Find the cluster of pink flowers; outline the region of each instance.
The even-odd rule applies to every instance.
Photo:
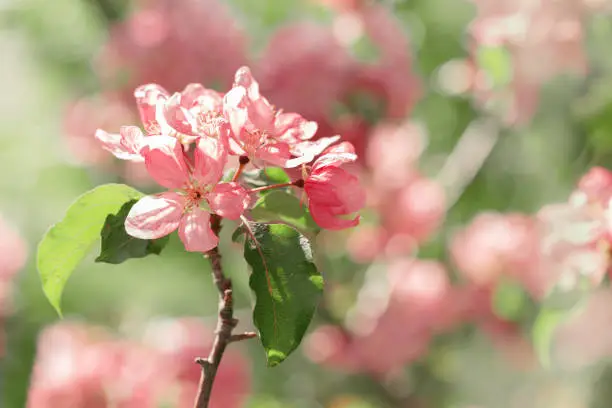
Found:
[[[511,81],[507,89],[494,89],[487,73],[476,68],[471,89],[478,101],[484,105],[494,101],[503,103],[507,122],[512,123],[525,123],[535,114],[538,108],[540,86],[561,73],[569,73],[585,74],[588,68],[584,42],[585,32],[585,21],[589,15],[607,6],[607,0],[554,0],[532,1],[496,0],[472,0],[477,10],[477,15],[470,28],[475,53],[481,47],[506,47],[511,57]]]
[[[192,407],[198,384],[201,368],[193,362],[196,357],[203,355],[212,347],[213,338],[210,329],[195,319],[161,319],[150,322],[138,339],[116,337],[103,328],[77,322],[60,322],[46,328],[41,332],[38,342],[37,357],[30,386],[27,408],[63,407],[84,408],[128,407],[133,408],[153,408],[166,405],[179,408]],[[217,376],[211,406],[218,408],[242,407],[250,390],[251,382],[248,362],[238,350],[234,347],[227,351]]]
[[[276,30],[256,61],[246,55],[247,40],[237,22],[233,20],[226,5],[214,0],[199,1],[187,0],[179,5],[167,0],[149,0],[141,2],[125,21],[112,28],[109,42],[104,46],[94,64],[104,87],[100,95],[83,99],[69,107],[65,128],[69,147],[81,161],[115,171],[131,182],[143,183],[142,165],[109,163],[89,136],[96,128],[110,128],[119,123],[130,123],[136,115],[132,108],[133,89],[141,84],[155,83],[172,90],[180,89],[187,83],[200,83],[217,88],[231,85],[233,73],[241,66],[250,65],[261,86],[261,91],[271,103],[288,111],[297,112],[318,124],[313,139],[339,133],[355,147],[358,157],[364,152],[370,123],[350,106],[355,97],[368,97],[382,107],[380,117],[393,120],[406,117],[420,94],[420,86],[413,73],[409,44],[400,24],[385,6],[347,3],[337,8],[333,25],[299,22],[286,25]],[[377,61],[365,62],[351,54],[351,49],[361,38],[368,38],[378,49]],[[337,112],[343,105],[342,114]]]
[[[589,287],[597,287],[603,280],[609,268],[609,250],[612,242],[609,231],[612,212],[610,201],[612,194],[612,173],[604,168],[595,167],[582,177],[577,188],[565,203],[545,205],[534,217],[520,214],[481,214],[464,230],[458,233],[451,244],[453,258],[459,270],[466,279],[481,286],[493,286],[502,278],[511,277],[522,284],[532,297],[541,300],[554,290],[571,290],[586,282]]]
[[[17,272],[23,268],[27,260],[28,253],[27,244],[18,232],[4,219],[0,215],[0,258],[2,261],[0,263],[0,325],[2,325],[5,318],[11,314],[12,310],[12,291],[14,279]],[[0,357],[4,356],[4,333],[0,331]]]
[[[145,133],[137,126],[122,126],[118,134],[112,134],[100,129],[94,134],[104,147],[119,159],[144,163],[151,178],[170,191],[145,197],[133,206],[125,221],[126,231],[132,236],[143,239],[154,239],[162,237],[176,230],[188,251],[205,252],[217,246],[218,240],[210,225],[211,214],[234,220],[239,219],[251,204],[251,192],[239,183],[240,172],[248,162],[258,167],[269,165],[291,168],[302,167],[301,177],[291,184],[304,189],[310,211],[318,225],[327,229],[341,229],[356,225],[360,219],[355,213],[365,205],[365,194],[356,177],[342,168],[341,164],[354,162],[357,157],[351,144],[347,142],[336,144],[340,136],[327,137],[312,141],[318,125],[296,113],[287,113],[275,109],[259,91],[259,85],[245,66],[236,71],[233,87],[225,95],[194,83],[187,85],[183,91],[171,95],[159,85],[151,84],[140,86],[134,91]],[[230,156],[239,156],[239,166],[232,181],[221,181]]]
[[[594,290],[595,294],[582,313],[562,326],[555,338],[558,354],[570,353],[562,360],[569,365],[586,364],[612,354],[603,321],[609,318],[610,290],[600,287],[606,275],[610,273],[610,250],[612,242],[612,171],[596,166],[582,177],[567,202],[547,205],[535,214],[482,212],[467,225],[454,233],[449,242],[450,260],[461,282],[451,285],[450,268],[437,261],[416,259],[409,254],[422,242],[416,235],[399,245],[392,245],[386,240],[393,228],[385,229],[384,222],[377,226],[363,225],[357,228],[348,242],[354,259],[363,262],[374,261],[371,280],[367,278],[345,320],[346,330],[335,326],[325,326],[315,329],[307,343],[307,353],[314,361],[349,371],[367,371],[378,374],[393,372],[425,355],[434,336],[454,330],[461,324],[474,323],[511,362],[519,362],[519,368],[533,368],[536,364],[531,344],[523,335],[519,324],[498,315],[493,305],[496,290],[500,285],[512,283],[520,285],[532,299],[542,302],[552,294],[578,290]],[[413,162],[418,150],[414,146],[403,153],[405,163]],[[402,155],[396,148],[389,160]],[[602,333],[595,341],[592,330]],[[327,295],[334,297],[332,286]],[[392,138],[392,132],[387,132],[385,137]],[[586,345],[585,351],[577,350]]]

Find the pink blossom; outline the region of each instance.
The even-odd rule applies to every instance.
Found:
[[[612,197],[612,172],[602,167],[593,167],[579,180],[577,191],[573,193],[573,198],[583,200],[589,203],[598,205],[603,208],[609,207],[610,200]],[[583,195],[583,198],[579,198],[579,195]]]
[[[414,123],[408,122],[401,124],[383,122],[374,127],[368,137],[368,142],[366,154],[366,161],[372,172],[373,182],[378,189],[395,189],[400,188],[408,184],[414,176],[416,164],[426,144],[424,130]]]
[[[236,72],[234,86],[224,97],[224,111],[232,129],[233,136],[230,142],[231,153],[248,156],[252,160],[259,159],[277,166],[288,167],[294,167],[311,161],[327,147],[338,140],[339,136],[324,138],[316,142],[309,141],[317,132],[317,124],[304,118],[296,113],[288,113],[276,112],[265,97],[260,94],[258,82],[254,79],[249,68],[243,67]]]
[[[138,338],[119,338],[111,335],[106,329],[75,322],[62,322],[45,328],[39,337],[36,360],[28,397],[27,408],[67,407],[76,408],[154,408],[165,405],[181,408],[192,408],[201,369],[193,362],[195,357],[207,354],[213,342],[206,327],[194,319],[168,319],[148,323],[142,340]],[[215,381],[215,391],[211,399],[211,408],[237,408],[243,405],[250,387],[250,377],[247,363],[237,348],[227,350]]]
[[[169,189],[177,190],[144,197],[133,206],[125,221],[126,231],[132,236],[142,239],[154,239],[162,237],[178,229],[179,236],[188,251],[205,252],[217,246],[218,238],[210,228],[210,213],[231,219],[238,219],[248,204],[249,198],[245,189],[236,183],[219,183],[228,156],[223,145],[218,139],[206,138],[199,139],[193,153],[194,158],[193,163],[184,152],[183,147],[177,139],[167,136],[151,136],[142,151],[149,174],[161,185]],[[201,204],[206,204],[210,210],[201,209]]]
[[[521,278],[532,269],[537,260],[538,238],[537,223],[533,218],[519,214],[501,214],[485,212],[477,215],[467,227],[459,231],[453,236],[450,247],[452,258],[462,275],[474,284],[484,286],[493,285],[503,276]]]
[[[368,263],[374,261],[383,251],[388,238],[386,232],[382,227],[363,224],[353,230],[346,243],[347,250],[353,261],[361,263]]]
[[[181,134],[191,136],[193,141],[193,137],[201,136],[218,137],[216,122],[221,119],[223,112],[223,95],[211,89],[207,89],[200,84],[192,83],[187,85],[181,93],[174,93],[165,104],[163,110],[164,118],[171,127]]]
[[[441,186],[436,182],[423,177],[414,172],[410,182],[400,188],[382,194],[377,191],[373,194],[379,194],[377,208],[381,216],[381,223],[391,235],[400,234],[405,234],[420,242],[429,238],[442,222],[446,212],[446,201],[445,194]]]
[[[541,272],[548,280],[548,286],[542,289],[547,291],[556,286],[566,290],[576,287],[583,280],[589,282],[593,286],[599,285],[603,279],[608,268],[610,243],[607,238],[607,229],[604,211],[595,206],[586,205],[581,201],[572,201],[566,203],[547,205],[538,212],[537,216],[540,223],[541,239],[540,248],[542,260],[539,266]]]
[[[212,137],[217,138],[226,146],[229,135],[229,128],[222,117],[222,96],[218,92],[204,88],[201,84],[192,83],[187,85],[181,93],[176,93],[170,96],[167,91],[157,84],[148,84],[140,86],[134,92],[139,113],[145,129],[146,135],[138,128],[134,126],[122,126],[119,134],[112,134],[100,129],[96,131],[95,136],[101,143],[104,148],[120,159],[135,162],[144,162],[141,150],[147,142],[144,136],[170,136],[185,144],[193,143],[200,137]]]
[[[344,217],[355,213],[365,206],[365,191],[360,184],[358,178],[339,167],[345,163],[350,163],[356,161],[356,154],[346,151],[353,148],[348,144],[337,149],[345,151],[332,151],[319,157],[314,163],[309,175],[304,180],[304,190],[308,198],[309,208],[313,218],[318,225],[324,228],[334,230],[348,228],[355,226],[359,223],[359,215],[349,218]]]

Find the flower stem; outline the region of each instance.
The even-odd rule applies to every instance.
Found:
[[[235,341],[243,340],[255,337],[256,333],[246,333],[239,335],[232,335],[232,331],[236,327],[238,320],[234,317],[232,284],[230,280],[224,275],[221,263],[221,256],[218,247],[206,252],[206,257],[210,258],[213,280],[219,292],[219,299],[218,318],[215,337],[212,348],[207,358],[197,358],[195,362],[202,367],[202,371],[194,407],[197,408],[208,408],[214,383],[219,365],[220,365],[223,355],[228,344]],[[211,228],[218,237],[221,227],[221,217],[212,214],[211,219]]]
[[[293,186],[301,188],[303,187],[304,183],[302,179],[292,182],[288,183],[284,183],[278,184],[259,187],[248,190],[252,193],[255,193],[270,190],[272,189],[288,187]]]
[[[232,179],[232,182],[236,182],[244,170],[246,166],[250,161],[249,157],[247,156],[240,156],[239,161],[239,166],[234,175]]]

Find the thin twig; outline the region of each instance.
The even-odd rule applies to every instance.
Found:
[[[292,182],[288,182],[290,183],[285,183],[270,185],[254,188],[248,191],[251,193],[255,193],[274,189],[294,186],[296,185]]]
[[[231,342],[235,342],[239,341],[246,340],[257,337],[257,333],[253,332],[244,332],[246,333],[232,335],[229,340]]]
[[[198,393],[195,402],[194,408],[208,408],[216,375],[225,350],[228,344],[234,340],[235,336],[232,335],[232,331],[236,326],[238,322],[234,317],[232,290],[232,285],[231,280],[224,275],[221,263],[221,255],[217,247],[207,252],[206,256],[210,259],[212,272],[213,280],[219,291],[219,300],[218,319],[213,346],[207,359],[197,357],[196,362],[202,367],[202,371],[199,384]],[[221,227],[221,218],[215,215],[211,215],[211,228],[218,237]],[[248,336],[251,338],[256,336]]]

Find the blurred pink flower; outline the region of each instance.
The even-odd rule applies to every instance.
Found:
[[[434,181],[423,177],[415,172],[409,182],[400,188],[387,192],[381,193],[376,188],[372,193],[378,196],[376,206],[381,218],[381,225],[392,235],[400,234],[409,236],[418,242],[422,242],[430,237],[443,221],[446,211],[446,201],[445,194],[441,186]]]
[[[352,313],[350,331],[345,334],[335,327],[324,326],[317,329],[309,337],[306,344],[306,353],[313,361],[348,371],[363,371],[382,375],[391,373],[418,359],[426,353],[432,336],[440,331],[447,312],[445,307],[450,288],[450,284],[445,268],[438,262],[403,258],[393,261],[388,267],[387,282],[389,286],[389,292],[376,292],[356,304]]]
[[[193,362],[195,357],[205,355],[212,345],[212,338],[206,334],[208,329],[195,319],[171,319],[152,322],[147,328],[143,341],[120,339],[112,336],[105,329],[74,322],[62,322],[45,328],[39,337],[37,355],[28,397],[27,408],[67,407],[76,408],[154,408],[166,404],[179,408],[192,408],[201,368]],[[250,376],[247,363],[235,348],[227,351],[217,376],[211,402],[211,408],[237,408],[243,405],[250,387]]]
[[[608,233],[603,211],[588,205],[571,201],[567,203],[547,205],[540,210],[537,216],[540,223],[541,237],[540,249],[542,257],[539,267],[542,271],[542,276],[548,280],[548,286],[541,289],[546,291],[558,287],[564,290],[569,290],[580,285],[581,281],[588,281],[592,287],[598,286],[602,281],[608,268],[610,243],[607,238]]]
[[[318,225],[325,229],[335,230],[353,227],[359,223],[359,215],[351,216],[365,206],[365,192],[356,176],[341,168],[342,164],[354,162],[356,157],[350,144],[343,144],[338,147],[319,157],[314,163],[304,182],[304,190],[308,199],[308,206],[313,218]]]
[[[210,228],[210,212],[231,219],[238,219],[248,205],[249,197],[245,189],[236,183],[219,183],[227,158],[227,153],[221,141],[211,138],[200,138],[195,149],[193,163],[187,156],[177,139],[167,136],[150,136],[142,151],[149,174],[161,185],[169,189],[178,189],[179,193],[170,191],[142,198],[131,209],[126,219],[125,225],[127,233],[139,239],[155,239],[165,236],[178,229],[180,238],[188,251],[205,252],[217,246],[218,238]],[[211,210],[207,211],[199,206],[205,202]]]
[[[522,275],[529,272],[537,261],[538,235],[536,222],[533,218],[519,214],[502,214],[485,212],[476,216],[468,226],[454,235],[450,245],[451,256],[459,271],[467,280],[474,284],[482,286],[493,285],[503,276],[508,276],[520,279]]]
[[[591,204],[597,205],[603,208],[608,208],[612,197],[612,172],[602,167],[592,167],[586,174],[582,176],[578,183],[578,188],[573,194],[574,200],[578,200],[585,201]]]
[[[408,184],[414,176],[417,162],[426,146],[424,131],[414,123],[408,122],[398,124],[383,122],[374,127],[370,133],[366,153],[366,161],[372,173],[372,183],[379,189],[383,190],[400,188]]]
[[[255,70],[256,75],[261,85],[261,92],[267,96],[271,103],[293,112],[298,112],[306,118],[318,122],[330,121],[333,106],[343,95],[346,85],[347,77],[353,68],[348,54],[335,39],[330,28],[310,22],[305,22],[280,28],[274,33],[262,55]]]
[[[352,230],[346,244],[347,250],[354,261],[361,263],[368,263],[373,261],[383,253],[388,238],[385,229],[379,226],[369,225],[362,225]]]
[[[538,108],[540,88],[543,84],[561,73],[572,72],[584,75],[587,70],[587,61],[583,43],[584,39],[583,21],[587,13],[591,11],[585,2],[573,0],[514,1],[506,0],[473,0],[477,8],[477,15],[470,28],[476,44],[476,51],[479,46],[507,48],[512,58],[511,96],[506,119],[512,123],[522,123],[528,121]],[[476,84],[477,97],[485,101],[496,93],[490,89],[489,80],[483,77]]]
[[[132,90],[142,83],[156,83],[172,91],[182,89],[187,83],[194,82],[227,86],[231,84],[233,72],[246,62],[245,47],[245,39],[225,4],[216,0],[185,0],[178,3],[171,0],[141,0],[133,14],[124,22],[119,23],[112,28],[109,40],[102,50],[96,64],[99,74],[107,85],[107,89],[117,89],[127,103],[131,102]]]

